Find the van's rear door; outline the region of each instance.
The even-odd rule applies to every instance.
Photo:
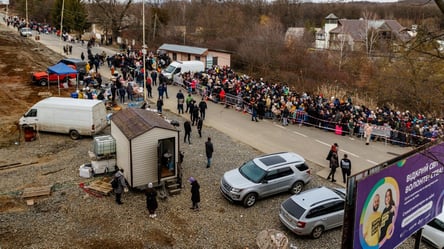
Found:
[[[97,133],[103,130],[107,125],[106,115],[107,115],[105,106],[103,102],[101,102],[93,106],[93,110],[92,116],[93,120],[94,130],[92,130],[93,133]]]

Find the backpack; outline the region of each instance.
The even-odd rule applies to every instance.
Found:
[[[114,177],[112,181],[111,180],[111,185],[113,189],[119,188],[118,187],[119,185],[118,178]]]
[[[332,150],[330,150],[326,158],[326,160],[330,161],[330,160],[332,156],[332,152],[333,154]]]

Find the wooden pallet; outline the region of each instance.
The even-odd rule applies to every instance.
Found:
[[[34,187],[24,189],[23,193],[22,194],[22,198],[29,198],[43,196],[48,196],[52,193],[51,192],[52,185],[48,185],[50,186]]]
[[[90,183],[87,188],[89,189],[97,192],[104,195],[109,195],[113,190],[109,181],[106,180],[108,179],[99,179],[101,180],[97,180]]]

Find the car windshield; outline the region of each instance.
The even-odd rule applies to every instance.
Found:
[[[171,73],[177,68],[171,65],[169,65],[165,70],[165,72],[170,73]]]
[[[444,221],[439,219],[440,218],[436,218],[434,219],[427,224],[432,227],[441,231],[444,231]]]
[[[251,181],[255,183],[259,183],[262,180],[266,173],[264,170],[259,167],[251,160],[246,163],[239,168],[240,173],[246,178]]]

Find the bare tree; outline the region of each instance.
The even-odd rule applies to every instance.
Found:
[[[435,2],[440,10],[441,10],[441,11],[444,15],[444,0],[435,0]]]
[[[411,49],[411,47],[415,47],[421,51],[433,51],[434,47],[428,47],[419,37],[417,41],[411,41],[414,43],[418,42],[423,44],[421,48],[411,44],[398,54],[398,57],[394,60],[388,60],[378,66],[380,69],[370,86],[374,90],[370,93],[377,98],[380,105],[387,104],[394,104],[415,112],[424,113],[435,116],[443,116],[443,106],[444,92],[442,88],[442,77],[444,70],[442,67],[442,58],[425,54]],[[380,87],[383,91],[375,91]]]
[[[348,53],[350,50],[350,46],[349,42],[350,38],[348,34],[349,33],[344,32],[346,33],[338,34],[338,58],[338,70],[341,71],[342,69],[343,64],[345,64],[347,57]]]
[[[95,13],[100,24],[104,25],[106,27],[105,30],[110,29],[113,40],[117,40],[117,37],[119,37],[122,31],[128,28],[130,24],[124,20],[127,14],[127,12],[133,1],[134,0],[127,0],[123,1],[115,0],[93,0],[95,5],[99,10]]]
[[[363,10],[364,28],[364,33],[362,34],[361,35],[364,40],[367,56],[370,57],[373,53],[373,51],[378,40],[379,39],[377,21],[376,23],[377,15],[375,14],[370,12],[365,10],[364,12]]]
[[[245,38],[239,45],[238,53],[241,59],[241,60],[250,61],[250,71],[259,70],[266,74],[270,71],[278,67],[279,63],[274,63],[285,46],[283,29],[280,23],[276,19],[266,16],[262,16],[257,24],[252,28],[251,33],[245,34]]]

